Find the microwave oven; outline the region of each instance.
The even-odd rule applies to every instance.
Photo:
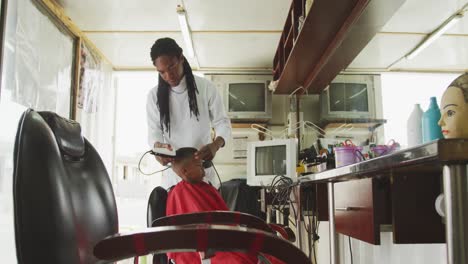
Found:
[[[272,115],[272,96],[271,92],[268,88],[268,86],[271,81],[271,75],[220,75],[210,75],[210,79],[217,88],[223,99],[223,103],[228,116],[233,122],[252,121],[267,121],[271,119]]]
[[[344,119],[348,120],[355,119],[376,119],[375,90],[380,84],[380,75],[338,75],[324,90],[320,95],[320,119],[323,120]]]

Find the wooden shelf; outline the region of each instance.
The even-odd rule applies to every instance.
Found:
[[[315,0],[302,26],[301,32],[297,32],[299,17],[305,14],[304,0],[293,0],[280,43],[275,57],[279,56],[283,60],[274,60],[273,68],[279,67],[281,74],[273,77],[279,81],[275,94],[288,94],[300,86],[307,88],[310,93],[320,93],[335,77],[341,70],[345,69],[406,0]],[[290,29],[293,33],[294,40],[289,56],[285,56],[287,51],[285,43],[286,39],[285,32],[289,33]],[[279,64],[284,61],[284,65]]]
[[[251,128],[251,125],[254,124],[260,125],[264,127],[268,127],[268,125],[267,123],[262,121],[263,122],[256,122],[252,120],[252,121],[249,122],[237,123],[232,122],[231,125],[232,128]]]
[[[387,122],[387,120],[383,119],[346,119],[340,118],[342,119],[323,119],[319,122],[319,126],[323,128],[324,130],[327,129],[339,128],[341,126],[345,124],[352,124],[353,128],[366,128],[370,131],[374,131],[374,130]]]
[[[287,58],[288,58],[293,48],[294,44],[294,39],[293,34],[294,36],[293,30],[291,29],[284,42],[284,57]]]
[[[288,45],[288,43],[292,43],[293,41],[293,37],[294,39],[293,35],[294,35],[292,28],[291,28],[286,36],[286,37],[283,43],[283,47],[286,48]]]

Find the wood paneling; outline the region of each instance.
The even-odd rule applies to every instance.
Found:
[[[380,245],[380,224],[390,224],[391,218],[389,193],[389,186],[385,180],[377,179],[362,179],[352,181],[335,183],[335,220],[337,232],[375,245]]]
[[[445,243],[445,231],[442,219],[437,213],[434,206],[437,196],[442,192],[441,179],[441,173],[433,173],[400,175],[392,177],[391,193],[392,192],[393,227],[394,243]]]

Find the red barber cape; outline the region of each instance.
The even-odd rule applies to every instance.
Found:
[[[204,182],[193,184],[181,181],[169,192],[167,201],[166,212],[167,216],[179,214],[191,213],[220,210],[228,211],[229,209],[216,189],[208,183]],[[211,259],[211,264],[256,264],[258,261],[256,255],[251,255],[242,253],[230,252],[218,252]],[[185,253],[169,253],[167,254],[169,258],[175,260],[175,264],[200,264],[201,262],[199,253],[195,252],[189,252]],[[271,263],[282,263],[278,261],[274,261]]]
[[[199,212],[221,210],[225,211],[229,210],[223,199],[215,188],[206,182],[202,182],[193,184],[183,181],[181,181],[169,192],[166,207],[166,214],[167,216],[179,214],[194,213]]]

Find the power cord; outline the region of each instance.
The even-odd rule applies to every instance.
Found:
[[[303,221],[304,219],[304,227],[308,235],[308,246],[309,244],[308,250],[309,258],[312,262],[312,257],[315,263],[317,263],[317,257],[315,245],[318,240],[319,240],[318,229],[320,223],[318,220],[318,209],[317,205],[309,204],[313,199],[313,192],[315,192],[315,201],[318,201],[318,196],[317,187],[314,189],[309,189],[304,191],[304,198],[305,202],[304,207],[301,206]]]
[[[220,177],[216,168],[213,162],[211,160],[210,162],[211,164],[214,169],[219,181],[220,186],[219,189],[220,194],[222,197],[222,183]]]
[[[351,238],[352,237],[348,236],[349,247],[350,253],[351,264],[353,264],[353,256],[351,244]]]
[[[144,175],[148,176],[153,175],[157,173],[162,172],[170,168],[172,167],[170,166],[166,166],[164,169],[160,170],[150,173],[146,173],[141,170],[141,162],[145,155],[149,153],[153,154],[154,152],[152,150],[148,150],[150,151],[145,152],[141,157],[138,164],[138,170]]]
[[[315,206],[314,218],[313,225],[313,240],[314,245],[313,250],[315,263],[317,263],[317,259],[316,258],[317,254],[316,253],[315,244],[320,238],[318,234],[319,226],[320,224],[318,212],[318,206]],[[315,192],[316,198],[315,196],[315,201],[318,201],[318,188],[316,184],[315,188]]]
[[[284,215],[289,215],[289,212],[284,211],[285,207],[291,204],[290,195],[292,188],[296,186],[299,183],[294,183],[292,179],[287,177],[283,175],[276,175],[273,179],[271,184],[267,190],[273,197],[271,202],[273,210],[277,210]],[[291,205],[294,213],[295,220],[297,220],[297,215],[295,211],[294,206]],[[296,227],[296,223],[294,222],[288,217],[289,222]]]

